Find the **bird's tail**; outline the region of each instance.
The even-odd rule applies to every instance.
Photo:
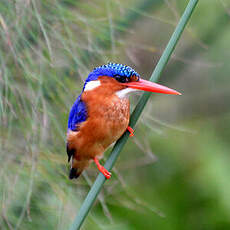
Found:
[[[88,160],[82,160],[80,161],[75,158],[75,157],[77,154],[76,149],[74,148],[70,148],[69,146],[69,142],[67,142],[66,147],[66,149],[68,157],[68,162],[72,161],[71,162],[71,168],[69,174],[69,179],[79,178],[78,177],[80,176],[82,172],[89,164]]]
[[[72,163],[72,164],[69,175],[69,179],[71,179],[78,178],[86,167],[88,167],[89,164],[89,160],[85,160],[79,161],[73,158]]]
[[[72,168],[71,167],[69,174],[69,179],[71,179],[78,178],[81,174],[83,172],[79,172],[78,169]]]

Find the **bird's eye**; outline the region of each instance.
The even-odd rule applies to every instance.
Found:
[[[123,83],[127,82],[127,78],[119,75],[116,75],[115,78],[116,80],[122,83]]]

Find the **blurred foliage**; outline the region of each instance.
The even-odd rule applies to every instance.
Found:
[[[90,167],[78,181],[69,181],[68,176],[67,156],[65,152],[65,139],[67,118],[70,107],[81,90],[84,80],[92,68],[110,61],[129,64],[148,79],[186,4],[183,0],[108,1],[44,0],[0,0],[0,9],[0,158],[1,162],[0,173],[1,180],[0,185],[0,229],[67,229],[74,217],[98,172],[94,166]],[[135,137],[129,141],[113,171],[113,176],[106,184],[86,222],[82,229],[230,229],[230,182],[229,178],[230,148],[229,135],[230,137],[229,76],[230,4],[228,0],[211,1],[205,0],[200,2],[161,79],[165,84],[182,92],[183,96],[179,97],[156,95],[152,97],[136,129]],[[137,96],[134,96],[131,101],[135,104]]]

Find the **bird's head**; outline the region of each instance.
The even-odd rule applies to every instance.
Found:
[[[95,68],[89,75],[85,82],[84,86],[83,91],[92,91],[97,88],[102,88],[100,90],[109,91],[110,95],[111,93],[115,93],[121,98],[126,97],[131,92],[140,90],[158,93],[180,95],[180,93],[174,90],[164,86],[142,79],[141,79],[139,74],[134,70],[130,67],[125,65],[114,63],[108,63],[107,65],[103,65]]]

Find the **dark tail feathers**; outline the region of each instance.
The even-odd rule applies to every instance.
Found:
[[[70,171],[69,175],[69,179],[71,179],[78,178],[81,174],[81,172],[78,172],[78,170],[74,168],[71,168]]]
[[[66,145],[66,150],[68,157],[68,162],[70,162],[71,158],[74,154],[75,153],[75,149],[70,149],[68,146],[68,142]]]

